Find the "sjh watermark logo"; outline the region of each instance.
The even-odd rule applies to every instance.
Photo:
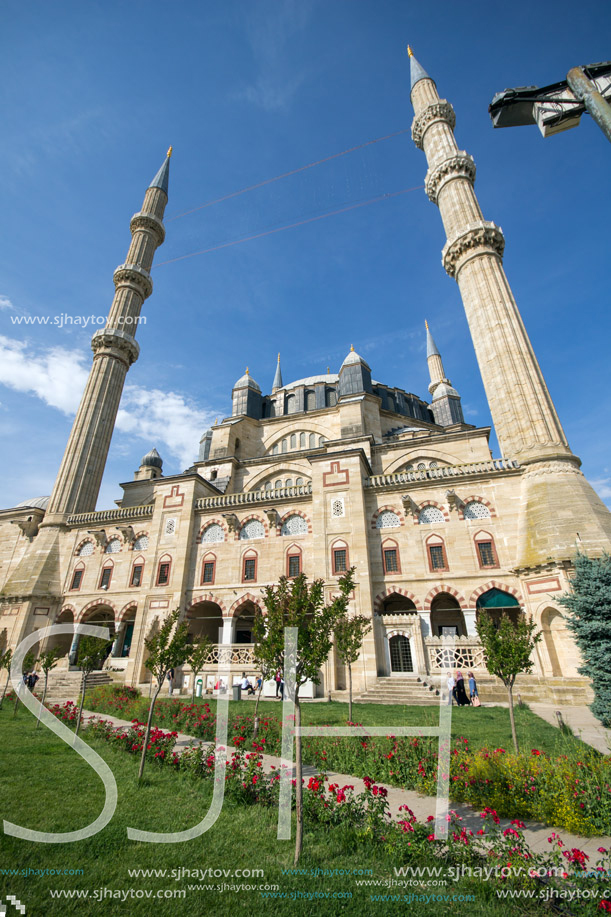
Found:
[[[5,917],[10,906],[22,915],[26,915],[26,908],[19,899],[12,895],[6,895],[7,902],[6,904],[0,899],[0,917]]]
[[[70,326],[86,328],[90,325],[105,326],[108,320],[108,316],[82,315],[70,315],[65,313],[53,316],[10,316],[11,323],[15,325],[39,325],[56,327],[60,329]],[[131,328],[148,322],[146,316],[127,316],[118,316],[117,322],[119,326]]]
[[[435,825],[436,838],[445,839],[448,834],[450,758],[452,703],[439,691],[439,726],[411,727],[401,726],[295,726],[295,699],[298,628],[285,628],[284,653],[285,662],[281,754],[281,771],[277,836],[279,840],[290,839],[294,740],[296,735],[313,737],[320,736],[431,736],[439,738]],[[68,843],[94,836],[108,824],[114,815],[118,800],[117,784],[112,772],[104,760],[87,744],[62,723],[28,690],[23,690],[22,672],[25,655],[35,644],[57,635],[74,634],[98,637],[108,641],[111,635],[107,628],[91,625],[58,624],[41,629],[25,637],[14,652],[10,674],[11,683],[23,703],[43,724],[74,749],[92,767],[104,784],[105,800],[102,812],[91,824],[75,831],[56,833],[35,831],[4,820],[3,825],[6,834],[37,843]],[[218,695],[216,713],[217,720],[213,798],[208,812],[197,825],[179,832],[159,833],[127,827],[128,839],[150,843],[182,843],[199,837],[213,826],[221,813],[224,798],[227,749],[229,694]],[[217,680],[230,684],[230,653],[218,653]],[[453,656],[454,636],[444,637],[444,648]]]

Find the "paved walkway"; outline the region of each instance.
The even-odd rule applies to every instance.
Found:
[[[607,755],[611,754],[611,730],[604,727],[594,716],[588,706],[563,706],[560,711],[564,721],[582,741],[590,745],[603,754]],[[558,727],[558,720],[557,715],[558,705],[532,703],[528,705],[533,712],[552,725]]]
[[[589,855],[591,864],[595,863],[599,856],[596,849],[601,846],[609,847],[610,837],[594,837],[586,838],[571,834],[563,829],[554,828],[534,822],[525,821],[526,827],[524,833],[532,850],[543,854],[551,849],[547,839],[553,831],[560,835],[566,847],[577,847]],[[428,816],[435,814],[436,801],[434,797],[423,796],[415,791],[389,786],[387,799],[391,816],[398,819],[404,816],[399,811],[400,805],[408,805],[419,821],[425,821]],[[481,826],[482,822],[478,811],[467,805],[450,802],[450,806],[463,819],[462,824],[475,833]],[[360,778],[328,771],[329,782],[354,786],[355,793],[362,793],[365,789],[364,781]],[[87,718],[100,718],[111,721],[117,728],[131,727],[131,722],[112,716],[84,710],[83,715]],[[201,740],[183,733],[178,733],[175,751],[182,752],[193,744],[199,744]],[[265,771],[271,772],[272,766],[278,771],[281,761],[279,757],[263,755],[263,766]],[[304,764],[303,775],[306,779],[317,774],[319,769]],[[501,819],[502,828],[510,826],[510,819]],[[235,749],[228,745],[228,754],[232,753]]]

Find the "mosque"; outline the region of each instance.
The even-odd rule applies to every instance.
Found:
[[[582,703],[592,695],[588,681],[579,675],[580,656],[565,625],[558,599],[566,591],[576,548],[594,555],[611,549],[611,514],[586,480],[568,444],[503,268],[504,237],[498,226],[484,218],[474,191],[475,161],[455,143],[453,106],[438,95],[436,84],[410,52],[413,141],[427,159],[426,194],[439,209],[447,238],[441,262],[460,290],[501,453],[494,459],[489,446],[490,429],[465,423],[458,390],[452,384],[430,330],[425,328],[430,380],[428,401],[393,385],[351,348],[338,370],[284,383],[279,359],[268,395],[247,371],[233,386],[231,414],[203,434],[194,464],[180,475],[164,476],[161,456],[152,448],[123,490],[116,508],[95,511],[96,503],[127,371],[140,352],[132,330],[152,287],[150,273],[156,248],[164,242],[171,150],[146,192],[142,209],[131,218],[132,240],[124,263],[114,273],[115,293],[106,326],[94,334],[92,367],[51,496],[27,500],[0,512],[0,646],[16,646],[27,634],[53,623],[97,623],[109,626],[114,642],[103,668],[113,679],[149,689],[144,640],[172,609],[180,608],[194,639],[205,633],[213,643],[200,690],[214,691],[216,664],[222,653],[230,662],[232,678],[256,674],[251,629],[264,586],[301,573],[324,580],[326,598],[336,595],[338,578],[352,565],[356,571],[350,611],[370,617],[372,626],[353,674],[356,695],[364,699],[427,702],[449,666],[473,671],[493,697],[496,681],[488,674],[474,625],[480,610],[532,616],[544,636],[535,651],[533,674],[517,680],[524,699]],[[346,689],[346,671],[333,652],[311,693],[341,697]],[[78,636],[49,638],[64,654],[58,670],[77,674]],[[193,674],[186,665],[176,678],[179,689],[191,692]],[[442,640],[448,633],[457,637],[451,654]]]

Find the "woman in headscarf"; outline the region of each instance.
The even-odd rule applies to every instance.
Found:
[[[466,694],[463,676],[460,670],[457,670],[456,675],[456,682],[455,695],[458,706],[469,705],[469,701]]]

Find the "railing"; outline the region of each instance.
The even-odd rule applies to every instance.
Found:
[[[218,644],[212,646],[204,662],[204,667],[230,664],[228,665],[244,666],[253,665],[255,661],[254,656],[253,644]]]
[[[478,670],[487,671],[483,649],[479,641],[471,637],[456,637],[452,646],[448,645],[448,640],[441,637],[426,637],[424,640],[428,670],[431,674],[453,669]]]
[[[417,483],[459,477],[483,474],[492,474],[501,472],[516,471],[520,469],[519,463],[513,460],[493,459],[485,461],[456,465],[443,466],[421,470],[405,471],[388,474],[375,475],[365,479],[365,486],[372,487],[381,487],[391,485]]]
[[[67,522],[68,525],[76,525],[111,522],[147,517],[153,515],[153,505],[136,506],[111,510],[106,510],[95,512],[76,514],[69,516]]]
[[[241,506],[246,504],[272,502],[280,500],[302,497],[309,497],[312,492],[312,485],[309,483],[304,485],[284,487],[270,490],[258,490],[246,492],[201,498],[195,501],[195,509],[200,510],[206,510],[221,507]]]

